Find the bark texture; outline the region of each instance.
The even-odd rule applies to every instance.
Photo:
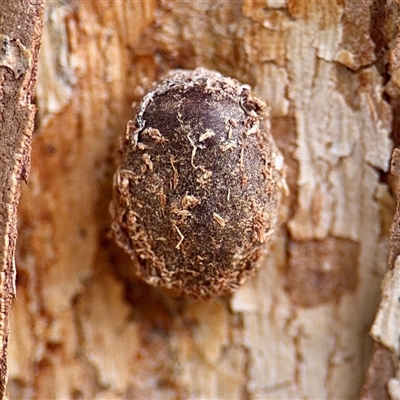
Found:
[[[389,268],[382,283],[382,297],[375,320],[370,332],[375,341],[373,354],[361,395],[361,400],[384,399],[400,399],[400,296],[400,201],[399,181],[400,171],[400,152],[398,148],[393,151],[391,166],[392,175],[389,180],[392,184],[393,190],[397,195],[397,208],[391,228],[390,235],[390,247]],[[388,49],[387,58],[389,62],[387,71],[390,77],[385,89],[389,97],[393,113],[393,122],[392,137],[396,148],[400,143],[400,126],[399,121],[400,101],[400,35],[399,31],[400,23],[400,0],[392,0],[385,3],[384,37]]]
[[[381,286],[389,254],[389,232],[396,205],[388,172],[393,140],[398,136],[394,96],[387,96],[390,69],[386,57],[396,37],[397,2],[380,0],[350,1],[289,0],[197,1],[58,1],[47,2],[37,97],[39,117],[33,145],[30,185],[24,189],[19,213],[18,274],[18,298],[13,308],[10,350],[10,397],[47,399],[86,398],[354,399],[358,397],[371,359],[373,342],[368,334],[380,302]],[[158,78],[172,68],[194,68],[199,66],[215,70],[253,86],[255,93],[270,105],[272,133],[285,158],[290,196],[279,212],[283,222],[260,266],[259,274],[233,295],[204,302],[177,298],[135,280],[134,266],[109,237],[111,220],[108,209],[111,196],[115,152],[132,114],[131,103],[140,99]],[[380,381],[384,395],[389,399],[388,383]]]
[[[27,181],[30,163],[31,139],[36,108],[32,103],[35,88],[38,53],[43,22],[43,0],[26,1],[22,0],[2,3],[0,10],[0,399],[5,396],[7,377],[7,362],[9,331],[9,318],[11,302],[15,295],[15,251],[17,232],[17,207],[19,199],[21,180]]]

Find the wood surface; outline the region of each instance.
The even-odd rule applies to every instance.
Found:
[[[396,399],[399,382],[399,348],[392,344],[399,312],[392,300],[396,298],[397,253],[388,269],[391,226],[396,207],[396,184],[389,172],[392,149],[398,143],[399,73],[395,58],[398,51],[398,2],[393,0],[312,0],[100,1],[57,1],[46,2],[36,101],[39,110],[32,146],[32,165],[28,185],[24,185],[18,212],[17,277],[17,299],[12,303],[8,392],[11,399],[158,399],[348,399],[365,398]],[[111,241],[109,208],[117,147],[132,113],[131,103],[137,102],[164,73],[175,68],[194,68],[200,66],[213,69],[251,85],[257,95],[270,105],[272,132],[285,158],[290,195],[280,211],[282,224],[262,261],[258,275],[234,295],[205,302],[176,298],[136,280],[132,261]]]
[[[38,53],[43,22],[43,0],[24,1],[4,1],[0,7],[0,397],[5,396],[7,377],[7,362],[9,331],[9,321],[11,301],[15,296],[15,250],[17,234],[17,207],[19,199],[21,182],[27,181],[30,164],[31,141],[36,109],[32,102],[35,92],[36,76]]]

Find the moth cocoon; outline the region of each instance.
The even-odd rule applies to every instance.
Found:
[[[249,87],[213,71],[197,69],[193,71],[174,71],[152,91],[144,97],[133,120],[129,122],[121,144],[120,164],[115,174],[113,196],[110,208],[113,219],[112,230],[117,243],[136,261],[136,274],[149,284],[171,289],[175,292],[195,297],[207,297],[229,293],[236,290],[257,268],[257,260],[278,222],[278,211],[284,185],[284,166],[283,159],[270,133],[266,104],[252,94]]]

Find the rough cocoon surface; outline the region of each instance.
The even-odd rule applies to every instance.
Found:
[[[264,244],[274,231],[284,182],[283,173],[283,160],[270,134],[266,104],[252,95],[249,87],[212,71],[198,69],[193,71],[174,71],[153,91],[146,95],[139,107],[135,119],[128,123],[126,134],[122,141],[120,165],[115,175],[111,211],[114,221],[112,227],[117,242],[137,263],[137,275],[151,285],[164,287],[194,297],[206,297],[235,291],[255,269]]]

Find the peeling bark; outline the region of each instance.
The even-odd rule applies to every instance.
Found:
[[[400,264],[399,260],[400,248],[400,191],[398,182],[400,174],[400,152],[397,147],[392,154],[391,169],[392,176],[388,180],[397,196],[397,208],[390,231],[390,253],[387,271],[382,283],[382,297],[377,314],[370,333],[375,341],[373,354],[366,376],[366,381],[361,392],[361,399],[365,400],[377,398],[395,400],[400,399],[400,350],[399,346],[400,330]],[[383,28],[384,38],[389,49],[388,58],[388,72],[390,79],[386,85],[386,93],[389,95],[394,117],[393,122],[392,136],[396,147],[400,144],[399,126],[400,90],[400,36],[399,32],[400,16],[400,2],[396,0],[390,0],[385,3],[385,18]]]
[[[356,1],[244,0],[222,1],[60,1],[47,2],[38,91],[39,121],[33,145],[32,169],[28,188],[24,188],[19,212],[18,273],[18,297],[11,317],[14,335],[10,343],[10,393],[13,398],[67,398],[286,398],[353,399],[359,396],[373,352],[373,342],[368,334],[382,298],[380,289],[389,256],[389,232],[395,206],[388,169],[392,147],[398,135],[396,88],[396,55],[387,66],[387,50],[395,47],[397,2],[376,0]],[[111,195],[115,152],[128,120],[132,118],[131,102],[138,101],[157,79],[172,68],[211,68],[253,86],[257,95],[269,103],[274,137],[285,158],[290,196],[279,213],[283,222],[256,276],[234,295],[205,302],[176,298],[137,281],[132,263],[109,238],[110,220],[108,209]],[[374,353],[387,370],[388,359]]]
[[[7,377],[7,363],[9,328],[9,316],[11,303],[15,295],[15,251],[17,232],[17,208],[20,192],[20,180],[27,180],[30,164],[31,138],[36,109],[32,102],[35,89],[37,63],[43,19],[43,0],[30,1],[6,2],[0,8],[0,165],[0,306],[0,393],[1,399],[5,397]]]

